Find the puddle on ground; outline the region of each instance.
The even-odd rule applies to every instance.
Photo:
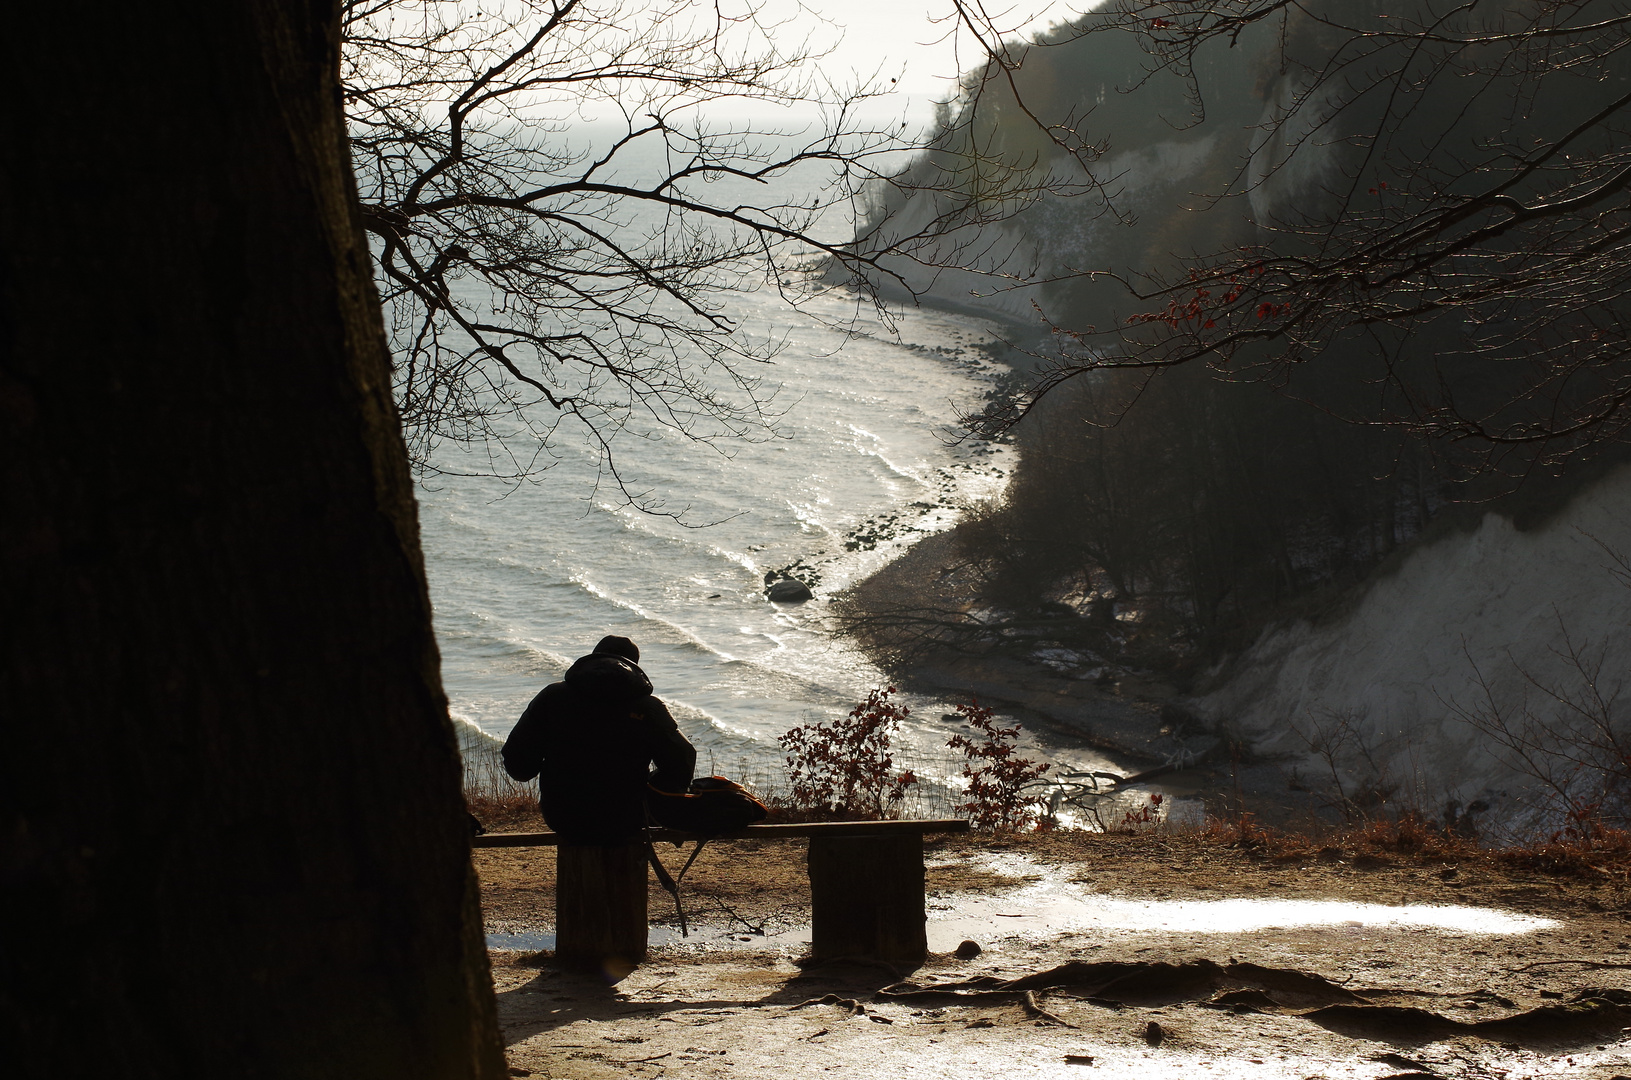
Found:
[[[1393,905],[1344,901],[1264,898],[1223,898],[1215,900],[1134,899],[1094,893],[1089,886],[1059,878],[1057,870],[1023,855],[987,853],[972,860],[983,868],[1014,879],[1037,878],[1013,889],[991,896],[965,893],[928,898],[928,941],[931,952],[948,952],[966,938],[989,944],[1008,939],[1036,942],[1066,933],[1101,932],[1123,935],[1175,933],[1190,934],[1244,934],[1273,929],[1322,928],[1338,931],[1384,930],[1434,932],[1461,935],[1519,935],[1556,927],[1556,920],[1485,907],[1429,904]],[[796,953],[809,945],[809,926],[782,927],[767,935],[698,920],[687,938],[674,926],[652,925],[647,941],[652,946],[706,952],[766,949]],[[553,949],[554,933],[521,930],[487,933],[488,948],[512,950]]]
[[[749,934],[739,929],[704,923],[692,927],[689,936],[683,936],[678,928],[653,924],[648,931],[648,946],[704,952],[718,952],[748,949],[781,951],[793,956],[807,950],[810,942],[810,930],[807,925],[767,934]],[[488,949],[527,951],[554,950],[557,936],[552,932],[524,930],[490,932],[485,935]]]
[[[1555,920],[1484,907],[1428,904],[1393,905],[1344,901],[1265,898],[1226,898],[1214,900],[1131,899],[1095,893],[1087,886],[1059,878],[1055,869],[1023,855],[988,853],[973,860],[984,868],[1008,877],[1038,879],[994,896],[955,895],[929,898],[928,944],[932,951],[949,951],[966,937],[983,942],[1012,938],[1036,940],[1067,932],[1238,934],[1274,929],[1306,928],[1419,930],[1466,935],[1504,935],[1525,934],[1558,926]]]

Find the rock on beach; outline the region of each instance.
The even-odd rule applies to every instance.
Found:
[[[806,584],[794,578],[784,577],[773,582],[767,587],[766,594],[770,601],[780,603],[803,603],[813,598],[813,594]]]

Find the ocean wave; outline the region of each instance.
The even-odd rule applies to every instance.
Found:
[[[712,546],[707,549],[709,554],[729,564],[739,567],[747,572],[755,578],[759,577],[763,572],[759,563],[750,552],[736,551],[718,546]]]
[[[928,486],[921,472],[897,463],[883,452],[884,441],[879,435],[851,423],[848,428],[856,440],[853,444],[854,451],[861,456],[874,459],[883,464],[887,471],[898,477],[923,486]],[[871,439],[874,445],[870,447],[862,445],[861,438]]]
[[[681,728],[694,743],[700,740],[709,745],[717,745],[721,743],[742,743],[758,749],[774,745],[774,735],[734,725],[707,710],[681,700],[665,698],[665,703]]]
[[[458,642],[464,655],[480,658],[486,662],[486,670],[493,674],[531,676],[563,672],[571,662],[571,658],[511,635],[521,632],[490,615],[478,618],[483,625],[478,628],[448,626],[445,617],[438,626],[439,636],[445,643]]]
[[[815,503],[786,500],[785,505],[799,525],[815,532],[824,538],[835,538],[840,534],[824,521],[821,508]]]
[[[471,720],[461,714],[450,711],[457,743],[461,756],[465,763],[467,772],[473,767],[499,760],[503,742],[484,731]]]
[[[637,616],[643,621],[667,631],[674,636],[666,644],[688,647],[725,662],[736,662],[738,658],[701,638],[692,629],[654,612],[637,603],[615,596],[595,585],[587,579],[575,574],[572,579],[591,595],[598,599]]]

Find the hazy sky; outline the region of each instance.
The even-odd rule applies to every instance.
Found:
[[[802,6],[843,29],[843,41],[822,66],[833,77],[852,70],[867,76],[877,69],[885,78],[900,77],[899,91],[914,98],[944,97],[950,90],[960,68],[973,67],[981,58],[977,44],[966,34],[952,34],[951,0],[802,0]],[[1015,30],[1044,28],[1075,10],[1095,6],[1091,0],[1069,3],[1056,0],[985,0],[983,7],[997,25]],[[763,11],[777,17],[798,17],[799,0],[765,0]],[[801,17],[820,36],[824,36],[819,23],[805,16]]]

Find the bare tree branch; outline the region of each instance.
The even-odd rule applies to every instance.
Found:
[[[423,473],[449,472],[448,441],[487,456],[475,471],[522,479],[549,467],[561,420],[572,420],[600,454],[604,474],[632,504],[657,508],[625,485],[611,449],[620,431],[662,429],[707,442],[774,433],[775,385],[765,377],[779,346],[744,334],[730,303],[739,288],[770,288],[794,304],[821,287],[891,281],[913,294],[882,262],[949,226],[938,220],[865,251],[847,243],[869,184],[888,182],[907,146],[898,124],[866,122],[857,115],[877,91],[826,83],[814,66],[809,26],[768,23],[755,2],[699,6],[680,0],[479,0],[352,0],[344,5],[344,87],[358,181],[395,345],[397,396],[412,456]],[[708,108],[733,101],[758,108],[820,108],[822,119],[779,127],[709,120]]]
[[[1097,241],[1062,244],[1017,218],[986,267],[985,296],[1016,289],[1035,299],[1051,343],[1034,351],[1046,366],[1030,391],[969,419],[977,431],[1005,430],[1060,384],[1101,371],[1207,365],[1224,378],[1286,384],[1293,368],[1341,354],[1374,356],[1380,393],[1340,415],[1356,423],[1390,425],[1462,448],[1474,470],[1510,456],[1518,469],[1559,462],[1624,438],[1631,418],[1631,373],[1626,344],[1631,304],[1631,4],[1624,0],[1547,0],[1515,6],[1494,0],[1119,0],[1023,44],[1011,40],[978,2],[953,0],[959,17],[987,53],[915,176],[927,188],[954,188],[953,170],[1072,175],[1075,205],[1057,204],[1059,183],[1032,186],[1049,215]],[[1140,196],[1117,173],[1138,142],[1135,119],[1157,115],[1192,148],[1209,139],[1213,164],[1184,211],[1207,223],[1190,231],[1237,237],[1229,246],[1128,254],[1116,230],[1158,231],[1140,218]],[[1079,73],[1074,86],[1059,86],[1058,69]],[[1124,100],[1102,105],[1105,84]],[[1027,124],[1038,134],[1030,143],[1015,130]],[[944,248],[940,264],[966,261]],[[907,219],[907,199],[889,209]]]

